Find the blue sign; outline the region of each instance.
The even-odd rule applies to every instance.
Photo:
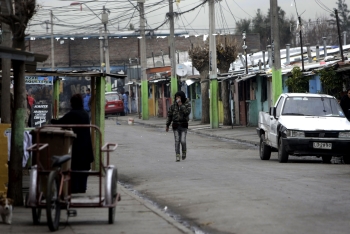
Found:
[[[37,84],[52,85],[53,83],[53,77],[51,76],[25,76],[25,83],[28,84]]]

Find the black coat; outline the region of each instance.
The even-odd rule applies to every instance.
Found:
[[[341,100],[340,105],[343,110],[343,111],[345,115],[349,120],[350,116],[348,112],[348,111],[350,108],[350,97],[349,99],[348,95],[344,95]]]
[[[73,128],[73,132],[78,136],[73,140],[72,151],[71,170],[90,170],[91,168],[90,164],[94,161],[94,158],[92,145],[90,132],[90,128],[82,128]],[[73,109],[61,118],[57,120],[53,119],[51,121],[52,124],[90,124],[89,116],[87,112],[82,108],[78,109]]]

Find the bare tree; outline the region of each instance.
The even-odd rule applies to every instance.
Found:
[[[309,43],[312,45],[317,45],[315,44],[322,45],[323,41],[322,37],[327,37],[327,42],[330,44],[338,44],[338,38],[336,24],[335,26],[335,21],[325,16],[323,16],[317,17],[316,15],[317,19],[316,21],[303,21],[303,28],[302,32],[303,34],[303,38],[305,41],[305,43]]]
[[[206,124],[210,123],[209,108],[209,81],[208,77],[209,69],[209,45],[206,43],[203,47],[199,46],[196,46],[189,50],[189,55],[192,61],[192,65],[199,71],[201,79],[201,87],[202,107],[202,114],[201,123]]]
[[[230,37],[222,36],[218,36],[217,39],[217,43],[216,47],[217,53],[217,66],[221,74],[222,73],[226,73],[229,71],[230,65],[230,64],[234,62],[237,57],[238,54],[237,49],[237,44],[236,40],[235,40]],[[223,80],[221,84],[221,95],[223,106],[224,117],[223,121],[223,125],[232,125],[232,121],[231,114],[229,99],[229,81],[227,80]]]
[[[22,184],[22,158],[24,153],[23,146],[23,134],[25,125],[24,121],[26,114],[26,110],[27,106],[26,101],[25,76],[25,65],[24,61],[14,60],[12,62],[14,74],[14,114],[12,122],[11,145],[11,152],[9,166],[9,183],[7,196],[14,199],[14,205],[23,205]],[[25,31],[29,21],[36,12],[36,0],[5,0],[8,14],[0,14],[0,22],[9,25],[13,35],[12,42],[12,47],[19,50],[25,50]]]

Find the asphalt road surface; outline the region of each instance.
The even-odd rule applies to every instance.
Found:
[[[312,158],[301,159],[294,157],[290,157],[289,163],[281,164],[277,162],[277,154],[273,153],[269,161],[260,161],[257,147],[249,144],[243,144],[190,134],[187,135],[188,151],[186,160],[179,162],[175,162],[174,139],[172,132],[165,133],[165,129],[148,127],[141,125],[118,125],[113,121],[106,120],[105,141],[117,142],[119,145],[111,160],[118,168],[120,182],[125,184],[129,189],[136,191],[138,195],[153,202],[157,207],[198,233],[267,233],[271,234],[290,233],[349,233],[350,227],[350,166],[342,164],[323,164],[320,159]]]

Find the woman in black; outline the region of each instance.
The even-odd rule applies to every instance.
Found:
[[[74,133],[78,136],[74,139],[72,147],[71,170],[80,170],[87,171],[91,169],[91,164],[94,160],[93,151],[90,132],[90,128],[84,128],[73,128]],[[90,124],[89,114],[83,109],[83,99],[80,94],[76,94],[71,97],[70,101],[71,105],[71,110],[61,118],[57,120],[53,119],[51,121],[52,124]],[[85,193],[87,186],[87,174],[73,174],[71,181],[71,193]]]
[[[348,112],[349,112],[350,108],[350,88],[348,89],[347,90],[347,95],[344,95],[341,100],[340,103],[341,108],[342,108],[344,113],[348,120],[350,120],[350,116]]]

